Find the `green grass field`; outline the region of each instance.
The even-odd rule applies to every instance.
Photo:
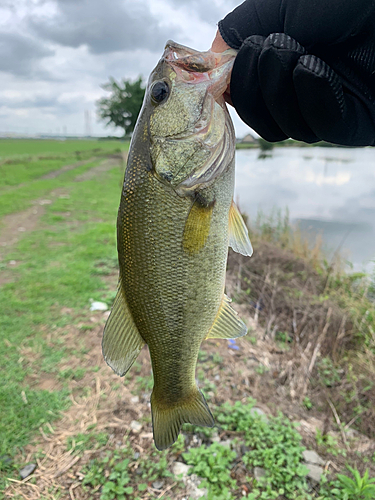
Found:
[[[85,151],[99,148],[108,151],[119,148],[122,149],[126,148],[127,142],[109,140],[52,140],[30,139],[0,139],[0,160],[10,156],[31,155],[61,154],[73,153],[77,151]]]
[[[102,312],[90,312],[92,299],[112,304],[117,283],[116,219],[124,170],[123,152],[127,151],[129,143],[110,141],[36,141],[1,140],[0,148],[0,497],[17,499],[143,500],[158,499],[167,500],[187,498],[185,483],[172,472],[176,461],[189,464],[206,489],[205,500],[369,500],[375,497],[373,481],[364,473],[368,467],[374,476],[375,446],[362,455],[348,450],[346,441],[339,441],[346,430],[341,423],[336,434],[300,435],[293,422],[278,412],[280,404],[295,418],[319,417],[325,402],[313,400],[318,387],[298,406],[276,391],[267,403],[271,409],[268,421],[254,410],[253,391],[258,390],[257,398],[279,384],[277,370],[269,370],[268,364],[248,365],[264,355],[289,362],[288,353],[292,349],[288,332],[280,332],[265,345],[263,335],[252,330],[247,338],[238,340],[239,351],[232,351],[225,340],[209,340],[200,352],[197,379],[213,410],[218,426],[212,430],[188,426],[170,450],[159,454],[153,446],[149,402],[152,386],[151,367],[147,352],[143,351],[127,376],[120,380],[104,363],[100,346],[105,317]],[[324,457],[326,464],[334,462],[335,466],[317,487],[308,482],[302,456],[304,446],[315,446]],[[278,254],[282,265],[276,271],[278,283],[294,280],[293,265],[300,269],[300,257],[291,257],[292,267],[279,246],[288,231],[284,229],[274,245],[259,231],[264,251],[270,248],[271,261]],[[353,417],[359,421],[362,413],[371,409],[364,397],[373,387],[366,378],[346,380],[350,393],[343,396],[359,399]],[[237,291],[233,296],[242,298],[245,305],[255,286],[236,266],[232,276]],[[327,392],[342,374],[328,358],[322,368]],[[372,328],[372,309],[362,293],[360,305],[368,311],[358,316],[358,324]],[[35,474],[20,483],[19,470],[28,463],[38,464]],[[314,306],[327,300],[328,289],[311,299]],[[254,466],[266,470],[265,478],[255,479]],[[347,310],[355,309],[357,298],[352,298]],[[353,473],[347,473],[346,462],[357,468]],[[338,470],[346,472],[344,479],[336,475]],[[284,288],[284,295],[293,294],[291,288]],[[346,283],[335,283],[334,291]]]
[[[0,456],[13,457],[29,439],[31,434],[44,422],[54,419],[69,403],[67,390],[53,392],[34,389],[27,376],[33,373],[56,373],[58,362],[69,354],[62,338],[48,343],[41,329],[41,325],[52,331],[70,322],[71,318],[61,318],[60,309],[66,306],[75,311],[88,310],[89,298],[100,299],[103,293],[103,284],[95,269],[96,261],[115,260],[115,221],[118,204],[123,165],[118,162],[104,172],[84,181],[76,182],[77,177],[102,164],[106,155],[126,150],[129,144],[116,142],[70,141],[63,142],[41,141],[0,141],[0,154],[6,152],[11,163],[1,165],[0,188],[0,216],[17,213],[35,204],[40,197],[51,197],[51,204],[47,205],[35,231],[25,232],[15,245],[0,247],[0,267],[2,278],[0,328],[0,370],[2,383],[0,387]],[[51,160],[14,161],[14,155],[21,153],[41,155],[52,153],[57,157]],[[75,162],[79,166],[51,179],[39,179],[43,175]],[[82,159],[90,159],[96,146],[104,156],[82,164]],[[0,219],[0,237],[9,229]],[[32,353],[28,361],[22,355],[23,350]],[[78,161],[70,152],[81,150]],[[57,188],[62,195],[50,196]]]

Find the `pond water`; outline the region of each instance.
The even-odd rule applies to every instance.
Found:
[[[265,158],[258,149],[236,150],[236,180],[235,197],[241,209],[254,220],[259,210],[269,215],[274,208],[284,209],[288,206],[291,222],[298,222],[301,229],[312,242],[319,233],[323,238],[325,253],[329,259],[339,248],[341,254],[352,263],[355,270],[373,270],[375,255],[375,148],[284,148],[274,148]]]

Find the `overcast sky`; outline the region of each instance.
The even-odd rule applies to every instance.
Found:
[[[141,75],[146,79],[162,54],[165,42],[171,39],[199,50],[207,50],[210,46],[217,28],[217,22],[238,4],[241,0],[0,0],[0,133],[13,132],[24,134],[45,133],[64,133],[81,135],[85,133],[85,111],[90,113],[90,122],[93,135],[114,133],[114,129],[106,128],[97,120],[95,102],[107,93],[99,86],[107,81],[109,76],[134,79]],[[234,117],[238,137],[247,134],[248,128]]]

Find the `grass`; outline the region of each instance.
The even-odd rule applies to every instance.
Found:
[[[55,179],[30,182],[19,188],[11,194],[6,193],[1,196],[0,213],[4,214],[23,209],[30,205],[35,198],[57,187],[62,188],[69,195],[57,199],[50,205],[46,206],[46,212],[41,221],[41,228],[24,236],[18,244],[3,251],[1,264],[10,276],[10,281],[1,287],[2,312],[0,318],[0,370],[2,382],[0,390],[0,454],[12,457],[29,441],[30,437],[43,423],[54,420],[69,403],[67,390],[54,392],[33,389],[28,378],[33,373],[57,373],[61,379],[78,378],[84,376],[82,371],[60,371],[58,367],[62,359],[72,353],[64,347],[64,338],[47,339],[45,332],[51,333],[68,325],[70,318],[60,316],[61,307],[68,307],[75,311],[88,310],[90,298],[102,299],[103,282],[95,267],[96,263],[104,260],[115,262],[115,221],[119,197],[120,173],[116,165],[100,179],[96,178],[82,182],[75,182],[74,177],[100,163],[95,161],[63,174]],[[56,212],[73,213],[74,226],[70,224],[69,214],[56,218]],[[9,261],[16,261],[18,265],[14,268],[8,266]],[[21,168],[18,180],[23,182],[23,173]]]
[[[110,151],[114,149],[126,147],[127,142],[99,140],[50,140],[28,139],[0,139],[0,159],[11,156],[32,155],[59,154],[75,153],[77,151],[83,151],[99,149]]]
[[[41,430],[54,433],[50,426],[71,403],[71,386],[84,395],[93,389],[85,385],[89,374],[96,377],[99,362],[82,366],[90,345],[88,341],[101,325],[90,321],[90,299],[101,300],[110,305],[114,298],[114,287],[108,288],[106,278],[116,270],[115,223],[121,184],[121,172],[118,166],[76,183],[77,176],[100,164],[100,157],[49,180],[40,177],[65,165],[92,158],[92,142],[79,142],[82,153],[77,157],[74,143],[44,143],[18,141],[8,144],[7,154],[18,155],[8,159],[15,162],[2,165],[0,214],[5,215],[29,208],[40,196],[52,199],[33,232],[25,232],[15,246],[1,248],[0,268],[7,280],[1,285],[0,348],[0,485],[5,486],[7,477],[16,477],[26,458],[25,447]],[[245,399],[238,389],[236,404],[219,402],[221,385],[240,386],[242,375],[235,370],[235,358],[231,359],[231,379],[225,378],[226,357],[214,349],[212,354],[202,349],[199,355],[198,384],[209,400],[218,425],[216,429],[187,427],[172,448],[163,454],[154,450],[151,439],[117,427],[112,413],[106,413],[108,398],[121,394],[122,380],[111,380],[109,391],[98,398],[99,416],[104,412],[104,424],[91,424],[63,438],[64,451],[80,461],[68,474],[80,478],[77,497],[98,500],[156,498],[163,493],[163,500],[186,496],[182,482],[173,476],[172,468],[177,459],[191,465],[190,473],[198,476],[209,500],[365,500],[373,498],[373,466],[370,457],[353,457],[340,440],[323,431],[314,436],[314,446],[324,457],[338,463],[341,474],[327,475],[320,486],[313,489],[307,479],[302,457],[303,439],[297,427],[281,413],[266,418],[252,411],[256,401]],[[333,419],[327,398],[337,410],[343,424],[356,418],[352,425],[368,436],[373,436],[375,360],[374,332],[375,310],[371,297],[372,289],[363,276],[346,274],[323,260],[318,243],[313,250],[303,242],[298,232],[291,230],[287,214],[275,212],[270,220],[260,216],[254,225],[253,241],[261,250],[248,262],[231,254],[229,263],[231,276],[235,283],[234,300],[246,307],[264,328],[265,340],[253,335],[249,337],[249,347],[262,349],[266,338],[273,344],[281,363],[294,362],[289,379],[282,384],[273,370],[260,363],[251,370],[253,379],[296,388],[304,415]],[[139,359],[132,369],[130,392],[142,402],[152,389],[152,376]],[[309,362],[319,339],[320,348],[305,391],[306,358],[299,357],[303,351]],[[130,417],[141,421],[146,437],[150,430],[150,413]],[[40,383],[44,379],[55,381],[59,390],[41,390]],[[107,151],[109,155],[124,144],[110,142]],[[255,478],[255,467],[265,469],[265,478]],[[0,157],[6,149],[7,141],[0,141]],[[36,159],[20,158],[20,154],[41,156]],[[57,189],[64,193],[61,197],[48,194]],[[68,494],[64,484],[56,497]],[[211,368],[220,378],[206,377]],[[74,342],[67,341],[74,326]],[[45,447],[38,458],[47,458]],[[153,486],[162,483],[162,493]],[[233,351],[234,356],[241,356],[241,350]],[[317,337],[324,330],[326,337]]]
[[[187,446],[186,442],[193,436],[189,433],[196,431],[190,426],[185,429],[185,436],[181,435],[171,449],[162,453],[149,451],[140,453],[127,441],[117,450],[110,450],[89,462],[82,471],[84,478],[82,484],[88,497],[98,491],[100,500],[113,500],[117,498],[133,500],[140,500],[142,493],[150,493],[154,481],[160,481],[167,489],[173,487],[174,495],[180,497],[183,485],[171,472],[171,464],[178,458],[190,466],[189,475],[195,474],[201,480],[199,488],[204,489],[204,499],[209,500],[366,500],[372,499],[375,479],[371,478],[367,470],[362,476],[356,468],[348,467],[350,475],[340,474],[334,479],[324,475],[321,486],[312,488],[307,479],[308,470],[303,462],[302,438],[296,427],[282,414],[266,418],[253,410],[256,401],[250,399],[247,403],[237,402],[233,405],[227,403],[215,409],[219,430],[224,439],[229,438],[227,442],[211,442],[215,429],[206,429],[206,443]],[[256,479],[254,475],[254,467],[262,468],[263,476]]]
[[[313,360],[310,381],[315,396],[310,396],[309,404],[322,409],[322,396],[326,407],[328,398],[346,423],[355,417],[354,428],[375,439],[375,411],[373,403],[375,399],[375,317],[374,286],[371,278],[361,273],[346,273],[339,259],[329,263],[321,252],[320,241],[312,248],[302,238],[298,228],[293,229],[289,223],[288,212],[275,211],[269,218],[260,213],[252,226],[254,245],[262,249],[250,261],[231,253],[229,263],[234,273],[240,272],[236,289],[241,291],[234,297],[239,303],[250,304],[249,311],[252,316],[255,312],[261,325],[266,325],[265,336],[280,342],[292,353],[294,366],[293,381],[300,389],[301,403],[306,395],[305,374],[305,361],[299,359],[295,352],[303,350],[309,361]]]

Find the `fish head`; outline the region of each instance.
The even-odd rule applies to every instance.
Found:
[[[210,52],[199,52],[169,41],[166,45],[162,58],[150,76],[145,95],[144,107],[148,109],[149,115],[147,121],[151,160],[153,172],[160,181],[170,186],[181,196],[185,196],[202,187],[207,187],[223,172],[232,160],[234,155],[235,141],[233,126],[223,96],[230,80],[230,75],[236,52],[231,49],[221,54]]]

